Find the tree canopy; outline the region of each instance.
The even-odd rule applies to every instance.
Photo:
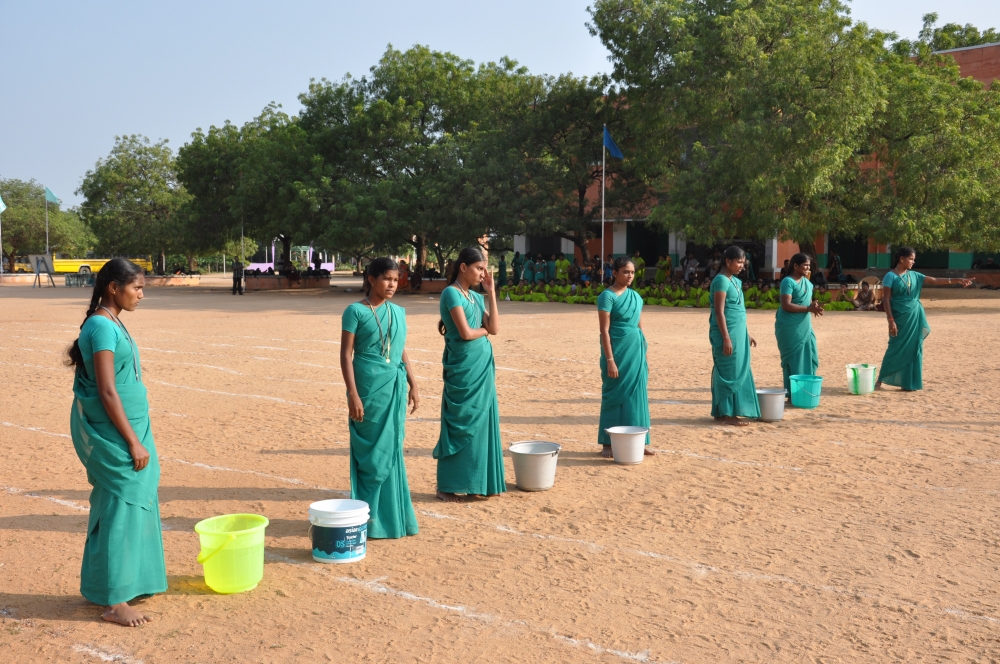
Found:
[[[46,239],[45,220],[46,216],[45,187],[32,180],[27,182],[15,179],[0,179],[0,196],[8,207],[0,216],[2,227],[2,255],[6,262],[5,271],[13,271],[14,257],[44,253]],[[95,236],[83,222],[75,211],[62,210],[60,205],[49,202],[48,206],[50,251],[54,254],[59,253],[81,255],[92,249],[96,242]]]

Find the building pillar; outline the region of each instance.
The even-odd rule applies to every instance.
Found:
[[[780,270],[778,263],[779,254],[778,247],[778,238],[776,236],[764,242],[765,254],[764,263],[762,271],[768,274],[769,278],[773,279]]]
[[[613,239],[611,252],[615,256],[625,255],[627,248],[627,222],[615,222],[613,225]]]
[[[891,245],[887,244],[880,244],[870,237],[869,241],[868,258],[868,269],[890,269],[891,265]]]
[[[823,269],[828,268],[829,238],[829,234],[824,234],[821,236],[817,236],[815,244],[817,262],[819,263],[819,267]]]
[[[571,259],[575,256],[575,245],[570,239],[560,238],[560,252],[564,254]]]
[[[515,252],[520,252],[521,255],[524,256],[527,250],[526,236],[522,235],[515,235],[513,238],[513,247]]]
[[[681,271],[680,262],[682,258],[686,255],[686,240],[683,234],[674,232],[669,232],[669,243],[668,248],[672,263],[676,272]]]

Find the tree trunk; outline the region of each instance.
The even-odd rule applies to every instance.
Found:
[[[810,256],[812,262],[814,263],[814,267],[818,267],[816,251],[814,242],[799,242],[800,253],[804,253]]]
[[[165,252],[161,249],[158,259],[157,263],[158,263],[155,267],[155,273],[159,275],[165,275]]]
[[[415,235],[413,244],[415,248],[417,258],[417,262],[426,267],[427,255],[427,241],[426,236],[419,235]]]
[[[438,245],[435,245],[434,250],[438,260],[438,264],[439,270],[444,278],[448,278],[449,276],[445,271],[446,267],[443,252],[443,248]]]
[[[188,273],[191,274],[196,271],[196,267],[195,256],[192,254],[188,254],[186,257],[188,261]]]
[[[589,249],[587,245],[587,240],[586,233],[576,231],[572,233],[567,233],[559,232],[555,234],[559,237],[573,242],[574,246],[580,249],[582,256],[582,261],[587,263],[590,259]]]

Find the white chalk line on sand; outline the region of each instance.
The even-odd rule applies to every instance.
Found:
[[[654,449],[652,450],[658,453],[677,455],[729,464],[780,469],[795,472],[803,472],[804,469],[797,467],[792,467],[762,462],[734,460],[721,457],[711,456],[698,454],[687,450],[678,450]]]
[[[760,572],[743,570],[729,570],[660,553],[616,546],[621,551],[638,556],[671,562],[686,567],[699,576],[706,576],[714,573],[723,574],[741,580],[775,582],[839,595],[861,597],[877,601],[882,604],[895,604],[915,610],[926,610],[963,619],[996,624],[1000,624],[1000,619],[951,607],[934,609],[911,602],[894,598],[888,599],[879,595],[844,587],[813,584],[782,575],[773,575]],[[422,514],[433,518],[457,521],[515,536],[571,543],[584,545],[592,551],[599,551],[610,547],[592,541],[548,535],[541,533],[519,531],[509,526],[498,524],[493,524],[422,510],[417,510]]]
[[[122,654],[110,653],[90,645],[82,644],[76,644],[71,647],[75,652],[91,656],[105,662],[118,662],[124,664],[143,664],[143,660],[133,658]]]
[[[148,382],[162,385],[179,389],[183,389],[225,396],[265,400],[286,404],[306,407],[323,408],[323,406],[287,400],[277,397],[244,393],[236,393],[192,387],[191,386],[179,385],[157,380],[148,379]]]
[[[168,461],[212,471],[229,472],[253,475],[279,481],[286,483],[318,490],[349,496],[350,492],[311,484],[296,478],[289,478],[259,471],[240,469],[210,465],[198,462],[193,462],[181,459],[160,457],[162,461]]]
[[[0,425],[34,432],[50,436],[68,438],[72,437],[68,434],[51,432],[39,427],[32,427],[11,423],[3,420]]]
[[[44,496],[29,492],[26,490],[14,487],[0,486],[1,489],[9,493],[26,497],[46,500],[50,502],[81,511],[89,512],[90,508],[71,501],[68,501],[48,496]]]
[[[626,660],[638,662],[654,662],[649,651],[635,652],[623,651],[599,645],[587,639],[575,638],[559,634],[553,630],[540,627],[522,620],[508,620],[496,615],[474,611],[462,605],[451,605],[433,599],[390,587],[384,583],[387,577],[365,580],[349,577],[338,577],[319,564],[305,562],[266,552],[266,556],[272,560],[304,568],[334,581],[362,589],[372,593],[393,597],[421,604],[436,609],[454,613],[465,618],[506,628],[523,628],[552,638],[559,642],[579,648],[584,648],[596,654],[610,654]]]

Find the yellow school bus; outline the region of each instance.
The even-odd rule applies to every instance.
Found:
[[[53,268],[56,273],[73,273],[86,274],[98,272],[111,258],[53,258]],[[147,273],[153,272],[153,265],[149,256],[143,257],[131,257],[127,259],[139,266]]]

